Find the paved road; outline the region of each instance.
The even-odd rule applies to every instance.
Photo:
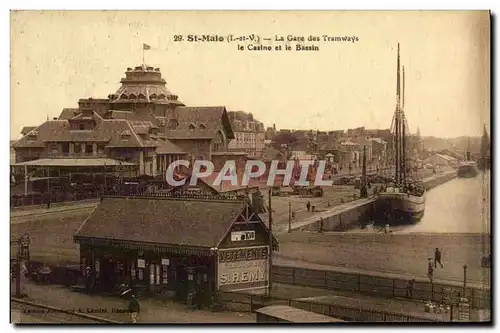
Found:
[[[32,283],[28,283],[25,288],[28,295],[28,300],[64,309],[72,309],[76,308],[89,309],[93,311],[98,310],[105,310],[105,313],[92,313],[93,316],[100,317],[126,323],[130,322],[130,314],[122,311],[128,307],[128,301],[115,297],[108,297],[97,295],[88,295],[78,292],[69,290],[67,287],[55,285],[39,285]],[[255,314],[249,313],[219,312],[214,312],[207,310],[196,310],[189,309],[184,305],[174,301],[151,298],[151,299],[139,296],[139,300],[141,307],[141,311],[139,319],[139,323],[256,323]]]

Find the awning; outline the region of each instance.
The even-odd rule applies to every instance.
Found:
[[[121,162],[117,160],[109,158],[58,158],[54,159],[40,159],[29,161],[12,164],[15,166],[34,166],[47,167],[52,166],[65,167],[81,167],[104,166],[131,166],[138,165],[133,163],[127,162]]]

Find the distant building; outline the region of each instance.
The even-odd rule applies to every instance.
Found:
[[[241,151],[245,152],[250,156],[260,157],[265,146],[265,138],[266,134],[263,123],[255,119],[251,113],[246,113],[242,111],[229,111],[228,114],[229,119],[230,119],[235,138],[229,142],[228,147],[231,151]]]
[[[439,154],[433,154],[427,158],[422,162],[425,164],[430,164],[434,166],[442,166],[440,167],[447,166],[453,166],[457,164],[458,160],[455,158],[447,155]]]

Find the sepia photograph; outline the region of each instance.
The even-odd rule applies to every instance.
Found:
[[[275,324],[418,324],[492,324],[491,145],[492,130],[491,113],[491,12],[487,10],[435,11],[228,11],[10,10],[10,323],[14,325]]]

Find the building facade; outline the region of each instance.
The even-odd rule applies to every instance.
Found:
[[[251,113],[247,113],[240,111],[229,111],[228,114],[231,123],[235,138],[229,142],[228,148],[233,151],[242,151],[253,157],[260,157],[264,149],[266,133],[263,123],[255,119]]]

